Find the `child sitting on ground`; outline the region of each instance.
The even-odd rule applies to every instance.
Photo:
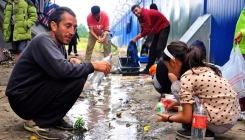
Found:
[[[164,63],[163,62],[162,58],[160,58],[156,66],[154,65],[151,67],[149,71],[153,78],[153,85],[156,91],[161,94],[160,99],[165,97],[165,94],[172,94],[171,91],[171,84],[172,84],[168,77],[168,70]],[[199,40],[195,40],[190,46],[190,47],[194,47],[192,46],[199,48],[204,54],[206,58],[206,48],[203,42]]]
[[[195,108],[195,103],[199,99],[204,99],[204,106],[208,114],[207,117],[207,128],[205,136],[209,138],[209,139],[213,139],[215,133],[219,134],[223,134],[229,130],[234,126],[237,121],[238,115],[240,111],[238,101],[237,94],[233,91],[231,86],[226,79],[222,77],[220,70],[215,66],[205,62],[206,59],[204,53],[198,48],[194,46],[189,48],[186,44],[180,41],[176,41],[169,44],[165,49],[162,55],[163,60],[169,71],[169,78],[172,83],[171,90],[177,100],[169,99],[165,99],[166,102],[168,102],[168,109],[181,104],[183,108],[183,113],[179,115],[174,116],[161,114],[157,114],[162,118],[158,119],[159,122],[176,122],[184,124],[183,127],[186,130],[179,130],[175,133],[186,138],[190,138],[191,134],[191,125],[185,125],[187,124],[191,124],[192,120],[192,115]],[[180,81],[177,79],[180,78]]]

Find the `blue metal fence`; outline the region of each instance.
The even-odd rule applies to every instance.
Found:
[[[153,0],[153,2],[157,4],[159,11],[163,13],[171,23],[171,29],[168,41],[169,42],[180,39],[182,36],[195,21],[198,17],[207,14],[211,14],[212,16],[211,30],[210,43],[210,59],[209,61],[218,65],[222,65],[228,61],[230,52],[232,48],[233,44],[234,33],[236,22],[239,16],[241,11],[245,5],[245,0],[186,0],[182,1],[178,0]],[[117,31],[116,35],[122,35],[122,42],[121,46],[127,46],[130,40],[134,37],[139,33],[140,29],[137,18],[133,14],[129,9],[128,13],[111,29]],[[143,0],[140,4],[141,7],[149,8],[150,3],[151,4],[152,0]],[[126,34],[126,26],[129,21],[130,17],[132,17],[131,32],[128,34]]]

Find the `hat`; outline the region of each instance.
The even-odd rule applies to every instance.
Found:
[[[199,40],[197,40],[193,42],[190,46],[195,46],[198,47],[206,56],[206,50],[205,46],[203,42]]]

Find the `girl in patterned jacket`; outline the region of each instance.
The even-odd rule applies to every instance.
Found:
[[[225,133],[233,127],[237,121],[238,115],[240,111],[237,95],[232,89],[232,88],[226,79],[222,77],[222,75],[219,69],[213,65],[205,62],[206,58],[203,52],[198,48],[194,46],[189,47],[184,43],[180,41],[176,41],[169,44],[165,49],[162,55],[163,60],[169,71],[169,78],[172,83],[171,90],[175,96],[177,100],[171,99],[165,99],[168,103],[168,109],[181,104],[183,108],[183,113],[179,115],[174,116],[161,114],[157,114],[161,117],[158,121],[168,122],[176,122],[184,124],[191,124],[192,120],[192,115],[195,107],[196,99],[204,99],[204,107],[206,108],[208,120],[206,133],[205,137],[209,137],[209,139],[213,139],[215,133],[220,134]],[[176,134],[190,139],[191,133],[191,129],[190,125],[183,125],[184,130],[178,130]]]

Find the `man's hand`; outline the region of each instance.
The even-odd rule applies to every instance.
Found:
[[[142,39],[141,33],[140,33],[130,41],[134,42],[132,43],[136,43],[138,39],[139,40],[141,37]]]
[[[104,36],[103,38],[100,38],[96,41],[99,43],[103,43],[105,40]]]
[[[242,39],[242,33],[240,32],[239,31],[237,35],[234,39],[234,42],[237,44],[239,44]]]
[[[101,43],[101,39],[100,38],[96,40],[98,41],[96,42]]]
[[[131,40],[134,44],[135,43],[137,42],[137,38],[136,37]]]
[[[96,41],[99,43],[103,43],[105,39],[103,38],[101,38]]]
[[[79,65],[82,61],[76,58],[70,58],[69,61],[73,63],[78,63]]]
[[[95,71],[103,72],[105,75],[106,76],[107,76],[111,69],[111,64],[109,62],[105,61],[95,61],[93,62],[92,63],[92,64],[94,68]]]

